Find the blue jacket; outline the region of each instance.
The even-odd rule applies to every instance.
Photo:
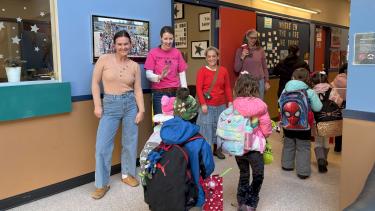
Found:
[[[302,81],[296,80],[290,80],[286,85],[283,91],[292,91],[304,89],[308,89],[306,90],[311,107],[312,111],[317,112],[321,110],[322,108],[322,104],[317,94],[311,89],[310,89],[308,85]]]
[[[204,138],[200,138],[193,141],[187,143],[183,146],[189,155],[189,159],[191,170],[192,175],[195,183],[197,184],[199,193],[197,202],[196,206],[202,207],[204,203],[205,199],[204,192],[202,187],[199,182],[200,175],[204,178],[210,176],[213,171],[215,167],[212,153],[211,148]],[[186,141],[195,135],[199,132],[199,126],[196,125],[184,120],[179,117],[174,117],[174,118],[163,123],[160,134],[162,141],[166,144],[180,144]],[[201,158],[202,166],[200,166],[200,156]]]

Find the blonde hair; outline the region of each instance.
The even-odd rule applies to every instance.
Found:
[[[208,51],[215,51],[215,52],[217,55],[218,57],[220,53],[219,51],[220,50],[215,47],[211,46],[210,46],[205,50],[204,54],[206,58],[207,57]]]

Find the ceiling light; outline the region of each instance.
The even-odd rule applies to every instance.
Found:
[[[274,0],[263,0],[263,1],[274,4],[281,6],[290,8],[306,12],[314,14],[316,14],[320,13],[320,11],[309,9],[298,6],[297,6],[290,4],[285,3]]]

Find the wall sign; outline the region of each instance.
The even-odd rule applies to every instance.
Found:
[[[356,65],[374,65],[375,63],[375,32],[370,32],[368,33],[356,33],[354,37],[354,55],[353,64]]]
[[[175,30],[175,47],[178,48],[187,48],[187,22],[179,22],[174,24],[176,25],[174,26]]]
[[[199,31],[206,31],[211,29],[211,13],[201,13],[203,14],[199,14]]]

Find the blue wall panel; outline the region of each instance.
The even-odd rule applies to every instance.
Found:
[[[347,105],[347,109],[359,111],[371,112],[375,113],[375,65],[352,65],[353,60],[354,38],[355,33],[371,32],[375,32],[375,22],[373,21],[375,17],[375,0],[362,0],[360,1],[351,1],[350,18],[349,43],[349,53],[348,78]]]
[[[102,1],[82,0],[78,1],[74,0],[61,0],[57,1],[58,10],[59,32],[60,40],[62,80],[65,82],[71,82],[72,96],[88,95],[91,94],[91,81],[92,71],[94,66],[92,62],[92,42],[91,19],[91,14],[123,18],[146,20],[150,21],[150,41],[151,47],[156,47],[160,42],[159,32],[162,26],[167,25],[171,25],[171,0],[110,0]],[[144,71],[143,71],[142,84],[143,88],[150,88],[145,76]],[[143,64],[140,68],[143,70]]]

